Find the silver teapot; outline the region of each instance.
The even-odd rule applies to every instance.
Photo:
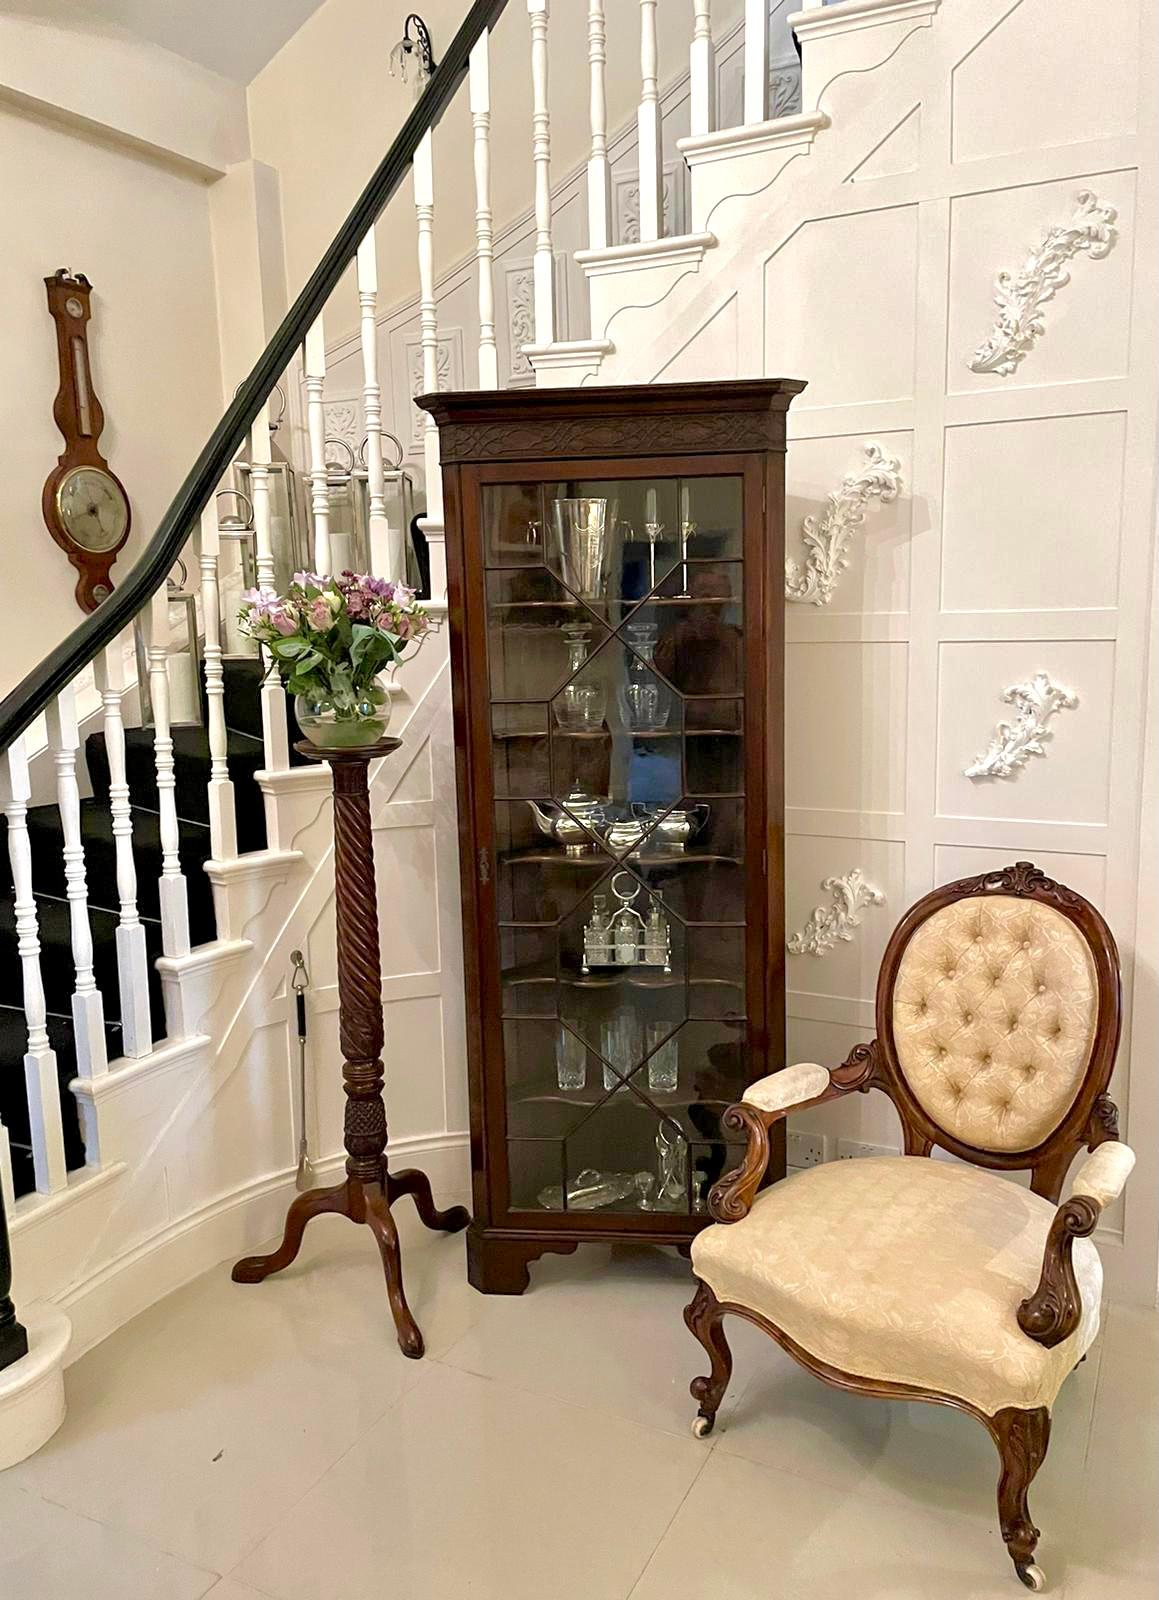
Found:
[[[639,826],[651,844],[660,850],[683,851],[686,845],[704,825],[710,813],[709,805],[703,803],[687,808],[665,810],[661,807],[634,803],[632,807],[632,822],[627,826]]]
[[[605,800],[577,790],[569,793],[561,804],[550,802],[544,805],[531,800],[527,802],[542,834],[563,845],[568,856],[580,856],[596,848],[595,835],[599,834],[604,822]]]

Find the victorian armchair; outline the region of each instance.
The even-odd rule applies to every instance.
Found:
[[[1098,1332],[1102,1271],[1091,1236],[1102,1210],[1121,1192],[1135,1157],[1117,1138],[1116,1109],[1106,1094],[1120,1034],[1119,964],[1114,939],[1089,902],[1024,863],[937,889],[914,906],[895,930],[883,958],[876,995],[876,1039],[855,1049],[839,1068],[800,1063],[755,1083],[724,1116],[727,1129],[748,1135],[743,1163],[714,1186],[708,1207],[715,1221],[692,1244],[692,1265],[700,1284],[684,1318],[711,1358],[711,1374],[692,1383],[698,1436],[711,1432],[731,1374],[732,1357],[721,1324],[729,1313],[756,1323],[811,1372],[837,1387],[875,1396],[928,1401],[965,1410],[987,1426],[1001,1458],[998,1499],[1001,1533],[1022,1583],[1040,1591],[1046,1580],[1033,1558],[1039,1535],[1028,1514],[1027,1491],[1046,1454],[1054,1398]],[[897,1108],[904,1134],[904,1155],[833,1163],[806,1170],[761,1191],[773,1125],[787,1113],[871,1088],[884,1090]],[[1065,1202],[1057,1203],[1072,1160],[1088,1149]],[[1029,1168],[1029,1190],[999,1176]],[[960,1160],[927,1160],[935,1146]]]

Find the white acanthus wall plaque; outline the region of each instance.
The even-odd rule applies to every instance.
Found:
[[[993,329],[967,362],[972,372],[1011,376],[1045,330],[1042,308],[1070,279],[1066,264],[1084,251],[1093,261],[1107,256],[1117,239],[1115,208],[1099,204],[1093,192],[1085,190],[1078,193],[1075,212],[1069,221],[1047,228],[1039,245],[1031,249],[1018,272],[1000,271],[995,279],[994,300],[999,312]]]
[[[791,602],[821,606],[830,604],[842,572],[848,565],[848,548],[854,532],[864,521],[871,501],[886,503],[895,500],[901,488],[900,461],[886,453],[878,442],[865,444],[866,465],[846,475],[839,490],[829,495],[827,508],[821,517],[805,516],[801,526],[801,540],[809,552],[803,563],[789,557],[785,563],[785,598]]]
[[[854,868],[844,875],[828,877],[821,884],[830,894],[832,903],[815,907],[804,927],[786,941],[789,953],[821,956],[835,947],[838,942],[852,942],[854,930],[861,925],[860,913],[869,906],[884,904],[885,895],[868,883],[859,868]]]
[[[1053,736],[1047,722],[1061,709],[1072,709],[1078,705],[1078,696],[1052,683],[1046,673],[1038,673],[1027,682],[1012,686],[1001,696],[1004,702],[1015,707],[1015,716],[1012,722],[1000,722],[986,752],[964,769],[965,775],[972,778],[1010,778],[1034,755],[1045,756],[1044,741]]]

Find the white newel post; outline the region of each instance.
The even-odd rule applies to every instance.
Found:
[[[744,121],[746,125],[764,122],[767,118],[768,108],[769,48],[769,21],[767,0],[745,0],[744,69]]]
[[[250,489],[255,535],[255,559],[259,587],[274,588],[275,576],[269,479],[271,444],[267,407],[263,409],[251,428],[249,458],[252,465]],[[286,696],[278,674],[264,645],[260,650],[264,671],[260,695],[263,732],[264,767],[267,772],[283,772],[289,769],[289,749]]]
[[[588,245],[589,249],[602,249],[611,244],[611,195],[610,188],[605,70],[607,49],[604,0],[589,0],[588,23],[588,56],[589,60],[591,149],[587,167]]]
[[[377,274],[375,234],[373,226],[357,249],[356,276],[359,306],[360,340],[363,371],[363,409],[366,432],[366,457],[368,504],[368,535],[371,571],[377,576],[392,579],[404,576],[402,557],[405,530],[391,530],[386,509],[382,425],[382,395],[378,376],[376,311],[377,305]]]
[[[48,739],[56,772],[57,804],[62,826],[62,851],[70,924],[70,940],[75,976],[71,1005],[78,1076],[88,1078],[107,1072],[108,1064],[103,997],[95,982],[93,939],[88,905],[86,872],[81,825],[81,806],[76,767],[79,738],[74,686],[69,685],[51,702],[46,712]]]
[[[476,249],[478,272],[479,349],[478,354],[479,384],[481,389],[495,389],[499,387],[495,318],[493,255],[493,219],[491,203],[490,156],[490,120],[489,33],[485,31],[472,49],[469,68],[469,96],[474,138],[473,143],[476,209]]]
[[[641,242],[658,240],[662,233],[662,126],[658,79],[657,0],[640,0],[640,40],[641,96],[637,117],[638,129],[640,235]]]
[[[434,210],[433,130],[428,130],[416,149],[412,170],[416,216],[420,297],[420,330],[424,392],[431,393],[438,391],[438,331],[433,238]],[[440,603],[446,595],[445,529],[438,429],[434,417],[425,412],[423,430],[426,509],[421,525],[428,544],[431,598]]]
[[[31,791],[26,751],[22,735],[12,744],[0,762],[0,798],[7,820],[8,847],[13,883],[13,900],[18,952],[22,970],[23,1005],[27,1030],[27,1047],[24,1064],[36,1187],[42,1193],[52,1193],[66,1187],[67,1176],[56,1056],[48,1041],[46,1004],[40,967],[40,948],[36,902],[33,891],[30,842],[27,825],[27,809]]]
[[[693,35],[690,50],[690,134],[694,137],[715,131],[716,119],[716,78],[715,51],[711,28],[711,0],[692,0],[693,12]]]
[[[533,102],[533,136],[535,240],[533,259],[534,337],[537,346],[551,345],[555,340],[555,298],[550,167],[550,119],[548,105],[548,40],[549,0],[527,0],[531,32],[531,59]]]
[[[325,451],[325,418],[323,401],[326,367],[323,319],[321,313],[306,334],[304,346],[304,362],[309,450],[309,472],[311,508],[314,540],[313,563],[314,571],[323,576],[331,576],[331,556],[329,532],[329,500]]]
[[[233,860],[237,855],[237,834],[234,790],[228,767],[228,738],[225,714],[218,565],[220,546],[216,496],[203,513],[201,521],[200,570],[204,645],[203,650],[207,711],[207,729],[210,757],[208,793],[211,850],[214,861]]]
[[[119,915],[115,938],[123,1054],[134,1059],[150,1054],[152,1046],[146,936],[137,905],[137,878],[133,852],[131,803],[127,774],[122,699],[126,686],[123,642],[116,640],[94,660],[96,683],[102,697],[106,756],[109,772],[109,798],[114,842]]]
[[[148,657],[149,688],[154,724],[155,769],[157,789],[162,866],[159,887],[163,953],[168,956],[183,956],[190,952],[190,938],[187,887],[180,864],[175,771],[170,719],[170,701],[167,665],[169,650],[169,603],[164,585],[151,599],[148,615]]]

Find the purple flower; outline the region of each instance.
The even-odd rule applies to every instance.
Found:
[[[328,577],[305,571],[294,573],[291,582],[303,588],[310,587],[322,589],[331,581]]]

